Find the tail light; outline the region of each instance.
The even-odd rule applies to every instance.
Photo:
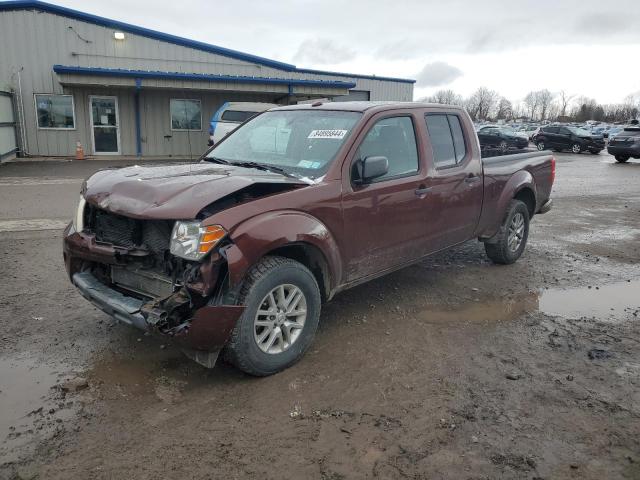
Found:
[[[550,178],[552,186],[555,180],[556,170],[556,161],[555,157],[552,157],[551,160],[551,173]]]

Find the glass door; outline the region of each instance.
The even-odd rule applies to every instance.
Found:
[[[90,111],[93,152],[96,154],[111,154],[115,155],[120,154],[120,144],[119,129],[118,106],[117,97],[113,96],[89,96],[91,113]]]

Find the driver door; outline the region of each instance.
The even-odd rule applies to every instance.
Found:
[[[420,136],[416,137],[417,121],[411,113],[396,113],[391,116],[385,111],[385,117],[374,115],[355,143],[358,147],[345,162],[343,169],[343,189],[342,204],[345,238],[349,239],[345,244],[346,282],[354,281],[421,257],[425,252],[425,222],[426,172],[419,153],[423,150]],[[381,155],[388,159],[389,168],[386,174],[366,184],[358,184],[354,182],[357,170],[352,167],[357,160]]]

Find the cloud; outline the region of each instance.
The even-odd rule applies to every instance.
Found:
[[[317,38],[315,39],[308,39],[302,42],[299,47],[293,58],[294,62],[303,62],[314,64],[337,64],[347,62],[354,59],[356,55],[355,51],[349,48],[338,45],[333,40]]]
[[[418,86],[425,87],[433,87],[445,85],[452,82],[463,75],[463,73],[460,69],[445,62],[437,61],[426,65],[416,76]]]

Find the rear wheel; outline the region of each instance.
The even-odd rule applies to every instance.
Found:
[[[504,140],[500,142],[498,147],[502,153],[506,153],[508,149],[508,143]]]
[[[537,149],[540,151],[545,150],[546,146],[544,142],[545,141],[538,141],[536,144]]]
[[[490,243],[485,243],[485,250],[488,256],[494,263],[503,264],[512,264],[521,256],[525,248],[528,237],[529,225],[529,212],[527,207],[522,201],[514,199],[510,202],[504,219],[499,231]]]
[[[623,163],[628,161],[629,160],[629,156],[621,155],[615,155],[615,158],[618,162]]]
[[[247,306],[239,320],[225,349],[225,357],[239,369],[249,374],[257,376],[267,376],[287,368],[299,360],[312,342],[318,325],[321,305],[321,298],[319,288],[314,276],[305,266],[291,259],[273,256],[264,258],[250,270],[240,293],[238,304]]]
[[[577,143],[574,143],[571,148],[572,153],[577,154],[581,153],[582,149],[581,145]]]

